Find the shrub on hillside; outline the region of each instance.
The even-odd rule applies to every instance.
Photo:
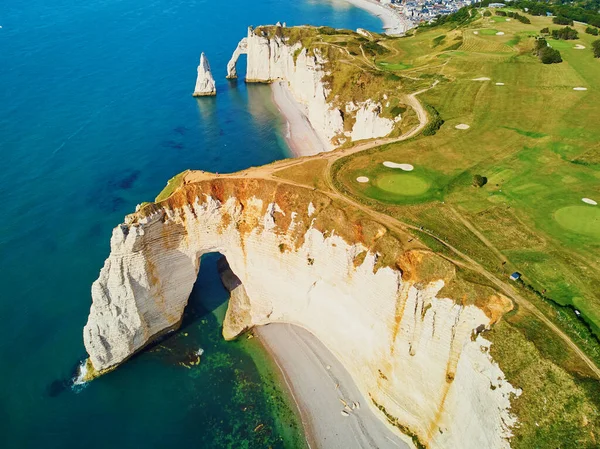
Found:
[[[573,20],[566,17],[561,16],[557,16],[553,18],[553,22],[554,24],[563,25],[573,25]]]
[[[569,40],[573,40],[578,39],[578,32],[574,29],[567,26],[561,29],[556,30],[552,30],[552,37],[555,39]]]
[[[488,10],[486,10],[483,14],[484,17],[490,17],[492,15],[490,11]]]
[[[541,49],[542,49],[548,46],[546,39],[542,38],[537,38],[535,42],[534,49],[534,53],[537,55]]]
[[[548,27],[546,27],[540,30],[541,35],[542,34],[550,34],[550,31]]]
[[[547,41],[543,38],[538,38],[535,43],[534,52],[543,64],[562,63],[562,58],[559,51],[548,46]]]
[[[366,53],[372,56],[380,55],[385,54],[388,50],[377,42],[376,42],[369,41],[363,44],[362,45],[362,46]]]
[[[443,125],[444,121],[441,117],[439,113],[434,107],[429,105],[425,105],[425,108],[429,117],[429,120],[427,124],[424,128],[422,134],[425,136],[431,136],[436,134],[437,130]]]
[[[594,27],[588,26],[585,31],[588,34],[595,35],[593,36],[598,36],[599,34],[599,29]]]
[[[498,16],[502,16],[503,17],[507,16],[507,13],[504,11],[499,10],[494,13]]]
[[[595,59],[596,58],[600,58],[600,40],[597,40],[592,43],[592,47]]]
[[[480,188],[481,187],[483,187],[486,183],[487,185],[487,178],[478,174],[477,174],[473,176],[472,186]]]
[[[525,24],[529,24],[531,23],[530,19],[515,12],[508,12],[506,15],[509,17],[513,18]]]
[[[559,51],[550,47],[546,47],[541,49],[538,56],[543,64],[561,63],[562,59],[561,55]]]

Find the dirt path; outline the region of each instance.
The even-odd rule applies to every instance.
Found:
[[[503,255],[501,251],[496,248],[473,224],[469,221],[457,210],[451,206],[446,206],[462,224],[470,231],[489,249],[493,252],[500,261],[504,263],[508,262],[508,259]]]

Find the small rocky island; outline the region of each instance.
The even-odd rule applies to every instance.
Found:
[[[214,78],[211,72],[210,66],[207,58],[203,52],[201,55],[199,64],[197,70],[197,78],[195,88],[193,95],[194,97],[211,96],[216,96],[216,86]]]

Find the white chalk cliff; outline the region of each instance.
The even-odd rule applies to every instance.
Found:
[[[405,248],[406,240],[391,234],[380,224],[366,220],[353,222],[324,195],[311,189],[247,178],[192,181],[188,174],[185,182],[166,201],[145,206],[112,231],[111,252],[92,288],[93,303],[83,337],[93,370],[100,373],[114,368],[161,334],[178,326],[198,273],[201,255],[217,251],[224,255],[247,293],[247,301],[238,304],[240,295],[231,298],[223,332],[229,339],[251,326],[277,322],[293,323],[309,330],[339,358],[364,393],[388,420],[429,448],[461,449],[508,448],[514,418],[509,411],[511,395],[518,394],[489,355],[489,342],[478,333],[511,308],[510,300],[494,294],[480,300],[480,306],[446,297],[442,289],[455,281],[454,266],[422,247]]]
[[[336,107],[329,98],[330,91],[325,81],[327,61],[318,48],[309,51],[299,42],[289,44],[284,32],[268,34],[263,27],[254,29],[250,27],[247,36],[242,39],[236,48],[228,65],[228,78],[237,78],[236,62],[241,54],[247,54],[247,65],[246,82],[254,82],[269,83],[282,80],[296,101],[306,108],[304,113],[321,140],[329,151],[347,141],[383,137],[389,134],[400,119],[399,115],[393,120],[381,116],[382,105],[376,98],[350,107]],[[351,131],[346,130],[344,124],[345,120],[355,120]],[[280,27],[266,27],[270,29],[285,30]],[[347,110],[351,114],[346,114],[343,110]],[[356,109],[361,113],[355,114]]]
[[[197,78],[195,88],[193,95],[194,97],[203,96],[212,96],[216,95],[216,86],[214,78],[211,72],[210,66],[207,58],[203,52],[201,55],[199,64],[197,70]]]

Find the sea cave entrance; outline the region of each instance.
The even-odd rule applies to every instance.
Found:
[[[222,325],[228,306],[230,295],[229,291],[223,285],[219,272],[219,267],[228,266],[225,256],[218,252],[212,252],[200,256],[200,267],[197,278],[187,303],[182,320],[181,330],[184,330],[187,325],[205,317],[208,314],[212,314],[220,325]]]

